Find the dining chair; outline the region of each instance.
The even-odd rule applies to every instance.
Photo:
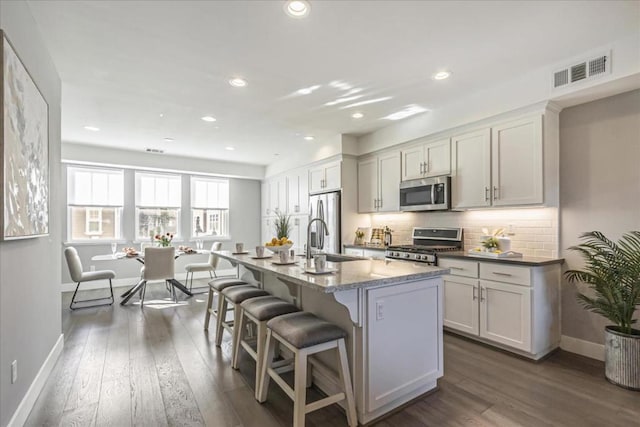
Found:
[[[104,270],[85,272],[83,270],[82,263],[77,251],[74,247],[67,247],[64,251],[65,257],[72,280],[77,283],[69,308],[72,310],[83,308],[97,307],[98,306],[112,305],[114,301],[112,283],[112,279],[115,278],[115,272],[111,270]],[[94,281],[96,280],[109,280],[110,291],[110,302],[102,304],[96,304],[78,307],[76,304],[103,300],[109,299],[109,297],[98,298],[75,301],[80,284],[84,282]]]
[[[221,249],[221,242],[214,242],[211,247],[211,252],[209,256],[208,262],[204,263],[190,263],[185,266],[186,274],[186,280],[185,285],[189,280],[189,274],[191,274],[191,280],[189,286],[189,290],[193,289],[192,288],[193,276],[194,272],[208,271],[211,278],[217,277],[216,270],[219,262],[219,258],[216,254],[212,253]]]
[[[147,282],[149,281],[165,281],[165,284],[169,283],[171,286],[171,291],[174,301],[178,302],[173,282],[175,274],[175,247],[146,247],[144,250],[144,267],[142,271],[142,288],[140,292],[140,304],[143,308]]]

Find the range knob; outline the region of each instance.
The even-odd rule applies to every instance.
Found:
[[[416,260],[420,260],[422,258],[421,255],[417,254],[416,253],[415,258]]]
[[[410,254],[406,253],[408,254],[404,254],[405,259],[406,258],[410,258]]]

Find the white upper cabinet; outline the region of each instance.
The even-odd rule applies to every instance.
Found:
[[[488,206],[513,206],[542,204],[544,200],[543,138],[542,133],[543,124],[541,115],[534,115],[494,126],[490,129],[485,129],[457,136],[452,138],[452,151],[453,209],[474,208]]]
[[[511,206],[516,205],[543,204],[543,157],[542,134],[542,116],[535,116],[492,127],[492,202],[494,206]]]
[[[377,157],[358,162],[358,211],[362,213],[367,212],[375,212],[377,207],[378,189],[378,158]]]
[[[477,131],[453,137],[451,142],[452,154],[452,188],[453,208],[470,208],[491,206],[491,161],[490,128]]]
[[[434,176],[449,175],[451,172],[451,143],[449,138],[448,138],[412,146],[402,151],[402,181]]]
[[[267,182],[269,189],[269,197],[268,195],[269,204],[268,208],[267,215],[275,215],[278,211],[284,212],[287,206],[286,199],[286,182],[285,177],[278,177],[272,178]]]
[[[287,213],[292,215],[308,212],[308,195],[309,191],[308,184],[308,175],[307,170],[298,169],[287,174],[286,178],[287,190]]]
[[[311,193],[325,191],[339,190],[341,187],[341,164],[340,160],[335,162],[331,162],[316,166],[309,170],[309,192]]]
[[[358,210],[360,213],[373,212],[395,212],[399,210],[399,188],[401,168],[401,163],[400,152],[390,152],[358,162]]]

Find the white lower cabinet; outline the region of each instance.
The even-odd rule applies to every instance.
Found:
[[[495,262],[483,262],[439,257],[438,266],[450,269],[451,274],[444,276],[444,325],[448,330],[462,333],[466,335],[537,360],[557,347],[560,339],[559,307],[560,263],[541,266],[526,266]]]
[[[527,287],[484,280],[480,280],[480,321],[479,336],[505,345],[529,352],[531,348],[531,289]]]
[[[449,275],[444,276],[444,326],[471,334],[479,335],[479,311],[478,296],[479,291],[478,279],[474,279]]]

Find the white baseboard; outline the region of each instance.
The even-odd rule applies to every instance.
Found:
[[[560,346],[563,350],[598,360],[604,361],[604,345],[563,335],[561,337]]]
[[[64,344],[64,334],[60,334],[59,338],[51,350],[19,405],[9,422],[7,427],[16,427],[23,426],[27,419],[37,399],[52,371],[59,357],[63,350]]]
[[[109,289],[109,284],[108,280],[98,280],[94,281],[81,283],[80,290]],[[140,279],[139,277],[132,277],[128,278],[113,279],[112,282],[113,287],[132,286],[136,284]],[[73,292],[78,284],[76,283],[62,283],[60,288],[61,292]],[[230,269],[226,270],[216,270],[217,277],[232,276],[236,276],[236,269]],[[209,279],[208,273],[194,274],[194,280],[205,278]],[[181,281],[185,278],[183,273],[176,278]]]

